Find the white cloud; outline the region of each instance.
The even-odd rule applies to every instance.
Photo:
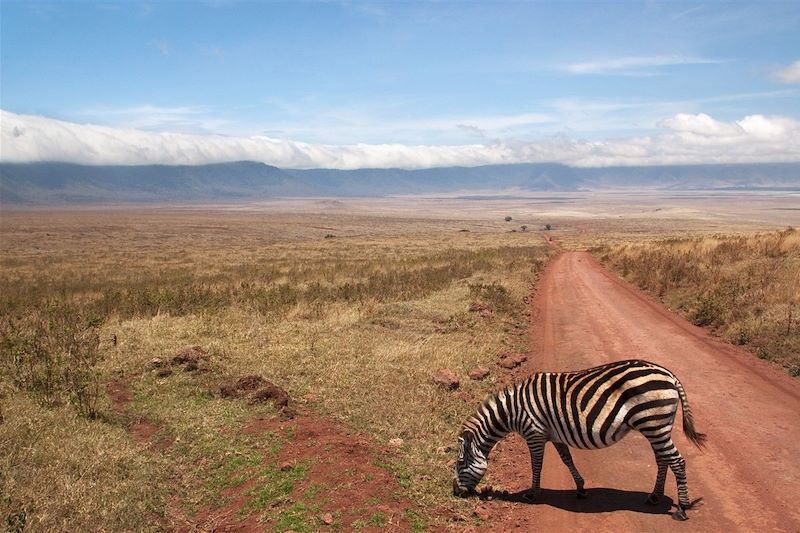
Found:
[[[786,67],[778,70],[775,73],[775,77],[779,80],[785,83],[800,83],[800,60],[799,60],[792,63]]]
[[[690,133],[708,137],[733,137],[743,134],[743,129],[736,123],[727,123],[716,120],[706,114],[693,114],[679,113],[672,117],[665,119],[659,123],[659,126],[678,132]]]
[[[575,63],[569,64],[563,67],[564,70],[573,74],[585,75],[590,74],[647,74],[649,69],[666,66],[689,65],[721,63],[720,60],[674,55],[661,55],[657,56],[637,56],[617,58],[599,61]]]
[[[587,141],[556,137],[531,142],[511,139],[480,144],[449,145],[359,144],[340,145],[307,143],[261,136],[235,137],[157,132],[66,122],[40,116],[21,115],[0,110],[0,162],[61,161],[95,165],[108,164],[134,165],[139,164],[199,164],[244,160],[260,161],[284,168],[419,168],[462,165],[467,166],[529,162],[559,162],[575,166],[600,166],[800,161],[800,121],[785,117],[752,115],[735,122],[722,122],[704,114],[677,114],[658,122],[663,132],[653,135],[595,141]]]

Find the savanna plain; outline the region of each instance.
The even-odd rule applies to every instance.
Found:
[[[426,198],[281,200],[248,205],[134,206],[3,210],[0,231],[0,519],[7,531],[230,530],[436,530],[486,526],[473,501],[453,499],[450,490],[455,438],[462,421],[486,395],[512,379],[503,361],[528,354],[536,319],[528,304],[546,264],[563,250],[589,250],[604,266],[697,324],[793,376],[800,375],[800,237],[800,195],[783,193],[678,193],[576,193]],[[432,379],[443,369],[452,370],[460,386]]]

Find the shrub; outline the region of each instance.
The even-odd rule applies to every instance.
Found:
[[[34,311],[23,317],[4,317],[0,332],[0,367],[16,387],[32,394],[42,406],[52,407],[67,403],[73,406],[77,413],[88,418],[96,418],[100,391],[95,365],[100,361],[98,327],[100,320],[96,317],[86,317],[64,306],[52,305],[42,311]]]

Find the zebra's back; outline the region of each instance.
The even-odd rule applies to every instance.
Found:
[[[656,364],[640,360],[627,360],[573,372],[534,374],[525,384],[533,401],[531,407],[536,417],[546,425],[550,440],[579,448],[602,448],[617,442],[632,429],[671,427],[680,397],[675,376],[668,370]]]

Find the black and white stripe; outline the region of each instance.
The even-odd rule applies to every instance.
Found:
[[[454,493],[461,496],[472,493],[486,471],[489,453],[497,442],[512,432],[520,433],[527,441],[531,456],[534,497],[540,486],[540,475],[545,443],[551,441],[574,478],[579,497],[585,497],[584,481],[575,467],[568,447],[595,449],[607,447],[619,441],[631,430],[639,431],[647,438],[653,449],[658,467],[655,487],[647,501],[654,505],[663,494],[667,468],[671,469],[676,477],[679,500],[678,510],[672,517],[683,520],[687,518],[685,510],[691,507],[686,481],[685,462],[672,440],[671,433],[679,402],[683,409],[683,428],[686,435],[695,445],[702,446],[705,436],[695,430],[690,406],[680,381],[668,370],[658,365],[640,360],[627,360],[579,371],[558,373],[539,373],[506,388],[484,402],[476,412],[465,421],[459,440],[459,455],[454,483]]]

